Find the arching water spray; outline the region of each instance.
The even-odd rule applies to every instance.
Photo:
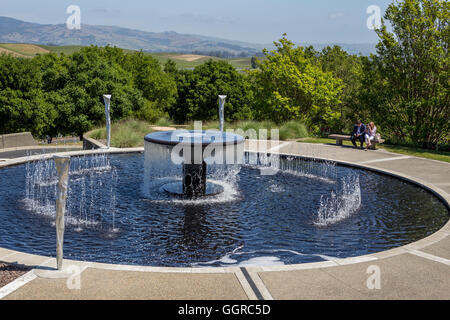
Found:
[[[332,192],[331,196],[327,198],[322,197],[320,207],[318,213],[317,220],[314,224],[320,227],[325,227],[339,222],[348,218],[353,214],[357,212],[361,206],[361,190],[359,176],[351,176],[343,179],[341,185],[341,189]]]

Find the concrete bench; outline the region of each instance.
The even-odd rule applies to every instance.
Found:
[[[336,140],[336,145],[341,146],[343,145],[343,141],[351,141],[351,136],[346,135],[342,135],[335,134],[327,136],[329,137],[327,138],[332,139]],[[379,140],[376,140],[372,141],[372,145],[371,149],[374,150],[376,150],[376,145],[378,144],[382,144],[386,141],[382,139]]]
[[[336,145],[341,146],[343,145],[343,141],[351,141],[351,136],[343,135],[339,135],[335,134],[337,135],[331,135],[327,138],[331,139],[335,139],[336,141]]]

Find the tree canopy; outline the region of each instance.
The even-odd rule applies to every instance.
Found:
[[[382,26],[377,32],[380,39],[377,49],[378,55],[374,55],[369,59],[365,59],[361,96],[365,106],[369,109],[375,120],[382,124],[384,132],[397,141],[408,141],[428,147],[433,147],[446,140],[450,131],[449,66],[448,46],[450,34],[449,24],[450,12],[450,2],[441,0],[405,0],[401,2],[397,1],[388,6]],[[391,24],[392,32],[387,29],[386,20]]]
[[[249,120],[268,120],[280,123],[295,120],[306,124],[310,133],[323,134],[329,132],[348,133],[357,119],[367,122],[374,121],[382,135],[391,143],[412,144],[435,148],[447,143],[450,129],[449,68],[448,46],[450,34],[449,24],[450,2],[442,0],[395,0],[387,9],[381,27],[375,31],[379,37],[376,54],[369,57],[349,54],[338,46],[329,46],[318,52],[312,47],[297,46],[284,35],[275,45],[275,50],[264,50],[262,58],[251,57],[251,70],[237,70],[226,60],[210,60],[192,70],[180,70],[174,61],[169,60],[163,66],[152,56],[143,52],[129,52],[118,48],[89,46],[71,55],[44,54],[31,59],[0,55],[0,134],[27,131],[38,137],[74,134],[80,136],[94,126],[104,123],[103,94],[112,94],[112,121],[132,117],[152,122],[162,118],[170,118],[180,124],[194,120],[218,120],[218,95],[227,95],[225,113],[226,121]]]
[[[0,113],[2,120],[0,124],[0,133],[6,133],[30,130],[37,137],[54,136],[61,134],[72,134],[81,135],[104,120],[103,94],[107,93],[112,94],[111,118],[115,120],[131,116],[150,121],[156,120],[162,116],[167,115],[166,111],[175,101],[176,84],[172,78],[164,72],[156,59],[139,52],[135,53],[125,53],[122,49],[108,47],[102,48],[92,46],[84,48],[70,56],[63,55],[47,54],[30,59],[15,58],[7,55],[0,55]]]
[[[170,116],[174,118],[176,121],[183,122],[191,120],[218,120],[218,95],[227,95],[225,114],[226,121],[252,119],[252,101],[253,95],[249,83],[244,75],[240,74],[232,65],[225,61],[215,61],[211,60],[197,67],[193,71],[187,70],[183,71],[176,75],[178,87],[178,97],[177,102],[169,112]]]
[[[304,121],[311,128],[316,129],[322,126],[335,126],[341,115],[339,107],[343,88],[341,79],[334,77],[332,73],[323,71],[319,63],[314,63],[303,47],[297,47],[284,36],[279,42],[275,42],[276,49],[272,51],[264,51],[266,59],[259,64],[260,70],[253,72],[255,91],[255,102],[257,110],[257,119],[270,119],[280,122],[296,119]]]

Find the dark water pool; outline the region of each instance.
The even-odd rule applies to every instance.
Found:
[[[345,258],[378,252],[408,244],[426,237],[443,227],[449,218],[449,211],[435,196],[411,184],[389,177],[371,172],[328,164],[313,163],[294,158],[281,160],[283,169],[274,175],[262,175],[259,166],[243,166],[240,171],[226,175],[225,194],[204,200],[188,201],[171,198],[155,184],[150,188],[144,181],[144,156],[140,154],[74,158],[72,162],[64,253],[66,258],[107,263],[159,266],[200,266],[272,265],[314,262],[335,258]],[[0,169],[0,246],[24,252],[51,256],[55,255],[54,201],[56,173],[51,161]]]

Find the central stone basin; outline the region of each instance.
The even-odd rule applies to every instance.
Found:
[[[170,194],[189,198],[193,198],[216,195],[223,192],[223,188],[216,184],[207,181],[208,165],[234,165],[243,163],[244,153],[244,138],[237,134],[215,131],[179,130],[177,131],[156,132],[150,134],[145,137],[145,146],[146,168],[150,166],[150,170],[163,170],[160,165],[165,165],[170,167],[170,163],[182,166],[182,183],[171,182],[163,186],[162,189]]]

